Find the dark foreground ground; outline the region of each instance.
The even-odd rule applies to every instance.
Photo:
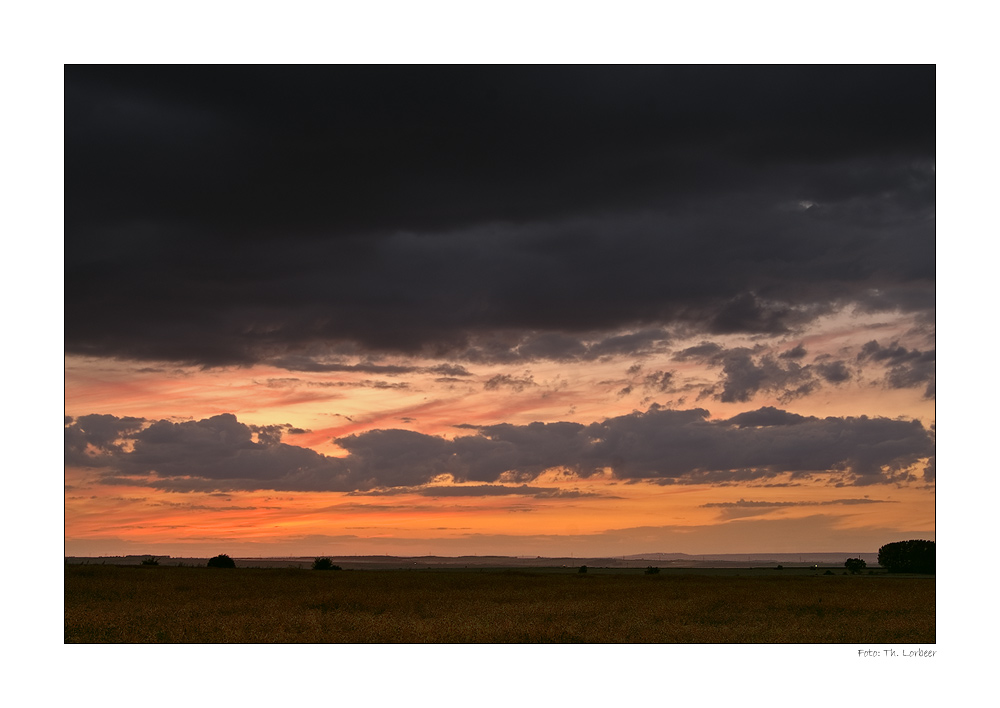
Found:
[[[902,577],[879,574],[854,576],[768,569],[708,573],[668,570],[650,576],[641,572],[568,572],[564,569],[317,571],[286,569],[89,565],[65,566],[65,642],[70,643],[399,643],[522,643],[547,642],[622,643],[935,643],[935,583],[933,577]]]

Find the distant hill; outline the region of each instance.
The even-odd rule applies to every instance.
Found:
[[[696,555],[681,553],[645,553],[622,556],[624,560],[632,561],[643,560],[670,561],[705,563],[709,562],[738,563],[748,563],[757,564],[771,562],[787,564],[801,563],[818,564],[841,564],[848,558],[861,558],[871,565],[877,563],[878,552],[848,552],[761,553],[739,554],[708,554]]]

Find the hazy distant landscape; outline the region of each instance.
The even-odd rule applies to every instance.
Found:
[[[682,553],[649,553],[612,557],[562,557],[464,556],[453,557],[431,556],[406,557],[402,556],[325,556],[344,569],[360,569],[495,568],[577,568],[584,565],[594,569],[643,569],[651,565],[663,568],[692,569],[711,569],[773,567],[779,564],[787,568],[818,566],[843,569],[846,558],[863,558],[871,569],[877,567],[877,553],[781,553],[689,555]],[[158,556],[147,554],[139,555],[84,557],[66,557],[66,564],[140,565],[143,560],[154,557],[161,566],[204,566],[209,558]],[[314,560],[313,556],[294,556],[267,558],[243,558],[233,556],[238,568],[309,568]]]

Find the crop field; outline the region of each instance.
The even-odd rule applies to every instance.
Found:
[[[519,570],[375,571],[314,571],[287,569],[160,567],[65,565],[65,643],[840,643],[935,643],[935,578],[918,577],[781,574],[761,575],[562,573]]]

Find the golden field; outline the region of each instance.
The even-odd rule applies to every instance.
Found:
[[[934,577],[856,576],[791,573],[710,575],[673,571],[659,574],[504,570],[443,570],[315,571],[286,569],[66,565],[65,572],[65,643],[696,643],[935,643],[935,584]]]

